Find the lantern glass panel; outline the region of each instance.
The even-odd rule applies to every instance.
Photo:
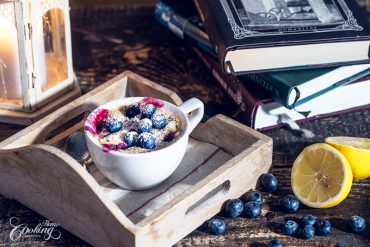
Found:
[[[22,90],[20,64],[20,60],[18,42],[18,35],[16,21],[15,6],[15,2],[8,2],[4,3],[0,3],[0,104],[7,104],[23,106]]]
[[[44,66],[38,68],[45,68],[43,72],[39,74],[41,75],[40,81],[42,86],[41,89],[43,92],[48,90],[60,83],[62,83],[68,79],[68,68],[67,59],[65,23],[64,14],[62,9],[57,8],[53,8],[45,13],[42,18],[42,32],[39,33],[42,34],[42,44],[39,48],[43,49],[41,58],[44,62]]]

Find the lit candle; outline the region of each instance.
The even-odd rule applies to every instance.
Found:
[[[4,99],[13,100],[22,98],[22,91],[20,71],[19,55],[18,48],[17,31],[15,25],[5,18],[0,16],[0,98]]]

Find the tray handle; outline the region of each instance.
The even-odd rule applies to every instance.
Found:
[[[214,203],[223,199],[227,194],[230,189],[230,180],[227,180],[221,184],[213,189],[196,202],[191,206],[189,207],[185,213],[185,217],[190,217],[194,214],[196,214],[201,211],[206,207]]]
[[[259,140],[251,147],[245,149],[242,153],[227,161],[224,165],[213,172],[205,178],[184,192],[174,200],[152,215],[137,224],[144,229],[137,235],[144,240],[153,241],[156,239],[157,243],[172,245],[192,231],[200,226],[207,220],[211,218],[220,211],[227,200],[238,198],[251,189],[255,188],[258,178],[255,174],[259,174],[267,172],[271,165],[272,143]],[[160,236],[153,234],[154,229],[162,229]],[[171,228],[165,227],[171,224]]]
[[[92,103],[84,103],[68,111],[63,114],[57,116],[54,120],[50,121],[48,125],[46,125],[43,131],[39,135],[35,141],[35,143],[43,143],[51,145],[60,141],[67,137],[76,131],[80,130],[83,126],[85,120],[88,114],[95,109],[99,105]],[[76,123],[70,123],[77,118],[82,118]],[[57,132],[50,138],[49,137],[52,132]],[[59,129],[64,126],[71,126],[71,127]],[[60,129],[60,131],[57,130]]]

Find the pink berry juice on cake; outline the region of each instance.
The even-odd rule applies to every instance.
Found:
[[[114,151],[129,153],[142,153],[160,149],[169,145],[181,135],[181,123],[180,118],[173,113],[165,109],[162,101],[152,98],[144,98],[136,102],[133,102],[127,105],[123,105],[113,109],[104,109],[100,108],[91,113],[86,122],[85,129],[96,137],[105,152]]]

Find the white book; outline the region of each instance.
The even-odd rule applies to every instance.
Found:
[[[307,118],[320,118],[325,116],[338,114],[345,111],[349,111],[358,108],[370,107],[370,80],[363,81],[354,83],[344,86],[338,88],[309,101],[297,107],[293,110],[288,109],[279,103],[275,102],[268,102],[264,104],[258,104],[254,112],[252,121],[255,129],[267,129],[283,123],[281,121],[282,117],[291,119],[297,121],[306,119],[306,117],[299,112],[309,112]]]

